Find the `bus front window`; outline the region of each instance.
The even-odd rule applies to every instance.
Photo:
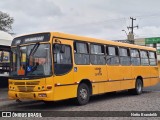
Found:
[[[49,44],[41,44],[37,47],[38,48],[33,51],[33,49],[35,45],[31,45],[20,47],[20,51],[16,50],[16,48],[14,48],[11,50],[15,52],[13,52],[12,69],[11,76],[19,76],[18,71],[19,69],[23,69],[25,72],[24,76],[46,76],[51,75],[51,58],[50,53],[51,55],[50,46]],[[20,52],[19,58],[17,52]],[[32,51],[32,55],[31,53]]]

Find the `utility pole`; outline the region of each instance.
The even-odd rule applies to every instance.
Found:
[[[132,24],[131,28],[130,26],[126,28],[131,29],[131,33],[133,34],[133,29],[136,28],[138,29],[138,25],[136,26],[133,25],[133,21],[137,19],[136,18],[130,17],[131,21],[132,19],[131,26]]]
[[[128,30],[131,29],[131,30],[128,35],[127,38],[128,36],[128,41],[129,39],[131,43],[134,44],[134,31],[133,33],[134,28],[137,28],[138,30],[138,25],[136,26],[134,26],[134,20],[136,20],[136,18],[131,17],[129,18],[133,21],[131,21],[131,28],[130,26],[126,28],[128,28]]]

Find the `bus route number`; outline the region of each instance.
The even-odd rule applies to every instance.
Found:
[[[101,68],[95,68],[96,71],[95,76],[102,76],[102,72]]]

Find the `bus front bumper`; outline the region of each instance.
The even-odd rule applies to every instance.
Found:
[[[10,99],[16,99],[14,100],[19,99],[24,99],[37,100],[52,101],[53,101],[53,91],[47,91],[33,92],[22,92],[12,91],[8,91],[9,100]]]

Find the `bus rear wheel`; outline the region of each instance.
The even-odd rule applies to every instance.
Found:
[[[78,86],[77,95],[77,104],[80,105],[84,105],[88,103],[90,98],[90,91],[88,85],[84,84],[86,83],[82,83]]]
[[[138,79],[136,80],[135,89],[132,89],[128,91],[133,94],[138,95],[142,94],[143,88],[143,84],[141,79]]]

